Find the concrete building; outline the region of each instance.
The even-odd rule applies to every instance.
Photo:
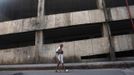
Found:
[[[66,63],[79,62],[86,62],[103,61],[134,60],[134,41],[133,26],[131,23],[134,17],[134,0],[127,0],[129,4],[127,8],[125,0],[0,0],[0,64],[26,64],[53,63],[55,62],[54,58],[55,56],[55,49],[59,46],[60,42],[64,44],[64,57]]]

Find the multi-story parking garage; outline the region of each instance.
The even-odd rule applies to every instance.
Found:
[[[41,63],[54,63],[55,49],[59,46],[60,42],[64,44],[64,59],[66,63],[79,62],[109,61],[128,60],[134,60],[134,37],[133,32],[134,4],[134,0],[0,0],[0,64],[18,64]]]

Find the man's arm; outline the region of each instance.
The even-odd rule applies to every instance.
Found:
[[[56,54],[57,52],[59,55],[59,51],[60,47],[59,46],[56,50]]]

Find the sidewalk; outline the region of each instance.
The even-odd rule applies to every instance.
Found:
[[[128,69],[74,69],[76,70],[72,69],[74,70],[69,70],[69,72],[63,72],[65,71],[59,72],[55,72],[55,70],[32,70],[18,71],[0,71],[0,75],[134,75],[134,70]]]
[[[32,70],[18,71],[0,71],[0,75],[134,75],[134,70],[130,68],[131,69],[83,69],[85,70],[81,69],[69,70],[69,72],[63,72],[65,71],[59,72],[55,72],[55,70]]]
[[[134,67],[134,61],[116,61],[112,62],[93,62],[89,63],[91,62],[85,63],[66,63],[65,66],[66,68],[71,69],[91,69],[106,68],[129,68]],[[23,65],[0,65],[0,71],[5,70],[51,70],[55,69],[56,65],[57,64],[27,64]]]

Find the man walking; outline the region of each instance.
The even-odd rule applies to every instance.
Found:
[[[59,44],[61,45],[56,49],[56,53],[57,63],[56,71],[57,73],[59,69],[60,72],[60,69],[63,70],[65,71],[65,69],[63,57],[63,52],[64,54],[63,49],[63,44]],[[61,64],[61,68],[60,68],[60,64]]]

